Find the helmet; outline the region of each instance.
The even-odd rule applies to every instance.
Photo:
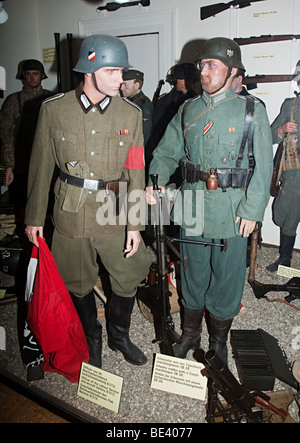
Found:
[[[0,271],[5,274],[12,276],[16,276],[18,266],[19,262],[21,256],[22,248],[20,240],[16,237],[7,236],[1,243],[2,249],[0,252]]]
[[[126,46],[123,41],[113,36],[99,34],[101,35],[92,35],[86,38],[82,43],[78,62],[73,70],[82,73],[93,73],[104,67],[118,67],[127,69],[130,67],[128,59],[128,52]]]
[[[218,59],[228,67],[231,68],[235,67],[240,69],[245,70],[245,68],[242,63],[241,56],[241,51],[239,45],[234,41],[230,39],[222,37],[216,37],[206,41],[201,48],[200,55],[200,61],[203,59]]]
[[[24,72],[27,71],[33,70],[34,71],[40,71],[43,75],[43,79],[44,79],[48,78],[46,74],[45,73],[43,64],[38,60],[32,59],[27,59],[29,60],[25,60],[22,64],[22,72],[19,77],[20,79],[24,80]]]

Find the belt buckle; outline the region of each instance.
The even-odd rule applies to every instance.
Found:
[[[96,180],[84,179],[83,188],[89,189],[92,190],[98,190],[98,180]]]

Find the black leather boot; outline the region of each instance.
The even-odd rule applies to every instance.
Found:
[[[283,234],[281,234],[280,240],[280,244],[279,253],[280,255],[278,260],[277,260],[273,263],[267,266],[266,269],[270,272],[275,272],[278,270],[278,266],[281,265],[289,267],[291,266],[292,255],[293,249],[295,242],[296,236],[287,236]]]
[[[197,349],[200,345],[201,336],[202,328],[202,321],[204,312],[204,308],[202,309],[194,309],[184,308],[183,329],[183,333],[180,339],[180,342],[176,344],[173,348],[174,356],[180,358],[186,358],[188,351]]]
[[[97,320],[97,311],[94,293],[93,289],[91,292],[86,295],[81,297],[74,294],[70,293],[71,297],[83,327],[87,342],[89,350],[89,364],[101,368],[102,360],[101,361],[102,347],[102,328],[101,324]]]
[[[210,349],[214,349],[219,356],[223,362],[227,364],[227,359],[228,355],[227,348],[227,341],[228,335],[233,319],[223,320],[218,319],[210,314],[210,313],[206,311],[206,315],[205,317],[207,324],[209,336],[209,345]]]
[[[135,297],[122,297],[112,293],[109,309],[108,332],[108,346],[114,351],[119,350],[124,356],[125,360],[134,365],[142,365],[147,362],[147,358],[139,348],[130,341],[129,334],[131,316],[134,304]]]

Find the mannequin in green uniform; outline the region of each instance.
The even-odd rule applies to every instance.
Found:
[[[269,272],[277,272],[279,265],[290,267],[298,227],[300,220],[300,170],[299,166],[300,158],[299,140],[300,134],[300,97],[297,92],[297,97],[291,98],[287,98],[282,105],[279,114],[271,125],[273,144],[282,142],[286,138],[293,136],[297,136],[297,149],[298,161],[291,167],[284,166],[281,180],[281,184],[278,196],[275,198],[273,206],[273,220],[276,225],[280,227],[280,239],[279,258],[273,263],[269,264],[266,268]],[[296,73],[300,73],[300,61],[298,61],[296,68]],[[300,87],[300,80],[296,82]],[[293,117],[291,114],[293,106]]]
[[[250,129],[255,165],[253,171],[245,181],[236,187],[231,181],[236,179],[236,174],[243,170],[245,174],[249,174],[249,138],[245,145],[245,152],[237,169],[237,164],[245,123],[246,97],[235,94],[231,86],[234,78],[239,69],[245,69],[242,63],[240,48],[234,41],[226,38],[215,38],[205,42],[201,49],[199,65],[203,94],[191,100],[187,106],[183,105],[170,123],[162,140],[154,152],[149,174],[158,174],[158,184],[162,192],[171,175],[186,155],[184,147],[185,141],[190,155],[190,160],[201,172],[194,181],[188,179],[184,182],[181,193],[184,206],[179,223],[181,227],[181,237],[193,240],[207,240],[219,243],[221,239],[226,240],[227,246],[226,250],[213,246],[204,246],[193,244],[181,244],[181,255],[188,258],[188,264],[181,276],[184,312],[182,341],[174,346],[174,356],[185,358],[188,351],[199,347],[204,311],[209,333],[209,346],[217,352],[223,360],[227,360],[227,338],[234,317],[238,314],[245,281],[247,239],[254,229],[257,221],[262,221],[269,193],[272,171],[272,145],[270,127],[264,105],[254,100],[254,114]],[[209,189],[207,179],[213,169],[219,182],[217,189]],[[146,189],[147,200],[149,204],[154,204],[153,188],[150,184]],[[221,171],[227,178],[228,184],[221,189]]]

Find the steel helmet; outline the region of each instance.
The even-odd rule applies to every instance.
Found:
[[[233,40],[227,38],[221,37],[216,37],[206,41],[201,48],[200,53],[200,61],[203,59],[218,59],[228,67],[231,68],[238,68],[244,70],[246,70],[242,63],[241,56],[241,51],[239,45]]]
[[[114,36],[98,34],[100,35],[92,35],[86,38],[81,44],[79,59],[74,69],[74,71],[82,73],[93,73],[104,67],[118,67],[127,69],[130,67],[128,59],[128,52],[126,46],[123,41]]]
[[[0,252],[0,271],[5,274],[12,276],[16,276],[17,271],[20,258],[21,257],[22,247],[20,240],[15,236],[7,236],[1,243],[2,249]]]

